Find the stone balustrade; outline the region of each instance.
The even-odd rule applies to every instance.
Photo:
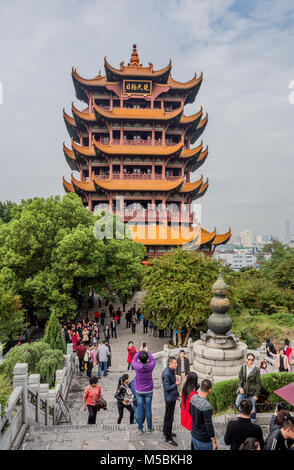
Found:
[[[0,450],[18,449],[25,433],[29,425],[41,424],[46,426],[53,425],[58,423],[62,412],[56,402],[56,396],[58,392],[66,399],[71,381],[73,375],[77,369],[77,359],[72,349],[72,344],[67,344],[67,353],[64,357],[66,362],[63,369],[56,371],[56,384],[54,388],[50,389],[48,384],[44,384],[40,383],[40,374],[34,374],[28,375],[28,364],[24,363],[17,363],[13,370],[13,391],[9,399],[2,420],[0,417]]]

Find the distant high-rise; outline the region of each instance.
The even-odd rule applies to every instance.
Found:
[[[253,233],[250,231],[245,231],[240,233],[241,241],[241,245],[243,245],[245,247],[252,247],[253,245]]]
[[[285,225],[285,242],[288,244],[290,241],[290,225],[289,220],[286,220]]]

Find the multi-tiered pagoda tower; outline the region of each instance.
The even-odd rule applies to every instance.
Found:
[[[154,70],[151,63],[146,67],[141,66],[135,44],[127,67],[122,61],[119,69],[113,67],[104,59],[105,75],[100,74],[92,79],[83,79],[73,67],[72,76],[77,98],[86,104],[86,108],[80,111],[72,104],[72,118],[64,111],[64,118],[71,140],[71,149],[63,146],[65,157],[71,169],[79,172],[79,179],[72,174],[70,183],[63,179],[64,188],[68,192],[75,192],[82,198],[84,205],[92,211],[104,208],[106,204],[128,224],[134,239],[146,245],[148,257],[157,256],[174,247],[193,243],[198,249],[212,253],[217,245],[226,243],[231,235],[231,231],[221,235],[216,235],[216,230],[209,232],[201,227],[195,227],[195,220],[191,210],[191,202],[205,195],[208,185],[201,174],[196,181],[191,182],[191,174],[205,162],[209,148],[204,148],[202,141],[191,147],[199,138],[207,125],[208,117],[203,115],[202,106],[198,112],[190,116],[184,115],[184,105],[194,102],[202,82],[202,73],[186,83],[175,81],[171,76],[172,61],[162,70]]]

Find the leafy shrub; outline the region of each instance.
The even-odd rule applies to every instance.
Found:
[[[1,413],[2,417],[4,415],[6,403],[7,403],[8,399],[12,392],[12,386],[10,380],[4,374],[0,374],[0,397]]]
[[[273,403],[279,402],[288,403],[280,397],[274,393],[274,391],[294,381],[294,373],[284,372],[279,372],[277,373],[272,373],[264,374],[261,378],[261,382],[262,386],[269,394],[268,400]]]
[[[0,366],[0,373],[6,375],[11,381],[13,377],[13,369],[16,363],[28,363],[29,371],[31,364],[31,356],[28,350],[29,343],[25,343],[25,344],[11,348],[5,357],[5,358]]]
[[[25,343],[19,346],[16,346],[10,349],[2,363],[0,367],[0,372],[4,373],[8,378],[12,379],[14,366],[18,363],[27,363],[29,372],[33,373],[36,372],[37,365],[40,360],[46,351],[47,351],[51,348],[48,344],[41,341],[31,343]]]
[[[48,383],[50,387],[54,386],[55,378],[55,374],[56,370],[61,369],[64,363],[64,357],[62,351],[49,349],[49,350],[45,352],[43,356],[37,365],[37,373],[40,373],[40,377],[41,383]]]
[[[232,379],[225,381],[219,382],[214,385],[211,393],[208,398],[211,404],[214,411],[222,411],[230,407],[235,403],[237,395],[237,391],[238,379]]]

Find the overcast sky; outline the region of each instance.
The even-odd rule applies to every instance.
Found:
[[[103,74],[104,55],[115,68],[123,60],[128,63],[133,43],[137,44],[138,53],[142,64],[153,63],[155,69],[164,67],[171,57],[173,62],[172,75],[176,80],[186,81],[203,71],[204,79],[195,103],[186,107],[186,115],[196,112],[201,104],[209,116],[209,122],[201,138],[209,147],[209,155],[204,165],[193,174],[194,181],[202,174],[209,179],[209,188],[202,200],[202,226],[211,231],[215,225],[219,234],[231,227],[234,235],[246,229],[258,234],[284,235],[286,218],[290,220],[291,232],[294,233],[294,104],[289,104],[289,84],[294,78],[294,0],[32,0],[0,0],[0,80],[3,86],[3,103],[0,107],[0,156],[1,166],[0,201],[11,200],[18,202],[23,198],[38,196],[63,195],[62,176],[69,180],[71,171],[66,162],[62,150],[63,140],[70,147],[70,141],[62,116],[63,106],[70,115],[72,100],[81,110],[84,105],[75,98],[70,68],[74,65],[81,76],[91,78],[98,74],[99,68]]]

